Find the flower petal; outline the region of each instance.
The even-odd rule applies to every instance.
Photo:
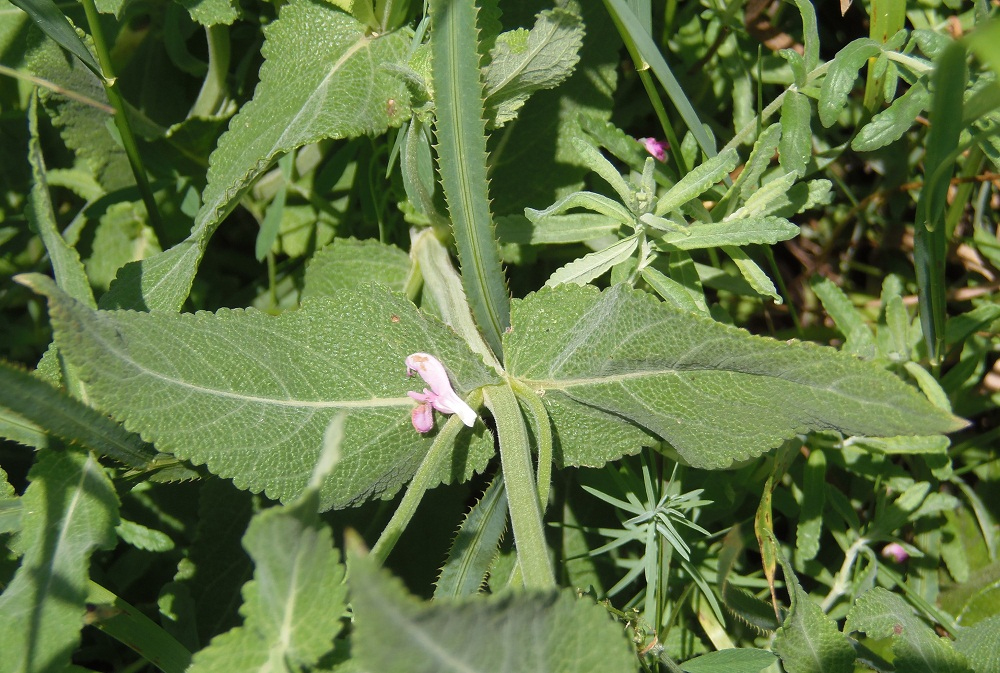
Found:
[[[414,427],[419,433],[425,433],[430,431],[433,427],[433,411],[430,403],[424,403],[414,407],[411,412],[411,420]]]
[[[410,392],[406,393],[416,401],[429,404],[435,409],[446,414],[458,414],[463,423],[469,427],[474,426],[477,416],[476,412],[455,393],[448,378],[447,371],[441,362],[433,356],[426,353],[414,353],[407,357],[405,361],[408,376],[415,371],[430,386],[430,390],[425,388],[423,393]]]

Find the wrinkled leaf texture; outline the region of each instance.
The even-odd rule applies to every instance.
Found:
[[[507,371],[540,393],[552,417],[559,443],[555,453],[566,464],[596,465],[619,457],[616,435],[637,426],[668,441],[687,462],[699,468],[723,468],[738,460],[757,456],[797,434],[813,430],[836,430],[848,435],[894,436],[939,434],[963,428],[965,422],[933,406],[922,395],[882,368],[827,347],[806,343],[785,343],[766,338],[673,308],[640,291],[621,284],[602,291],[592,287],[565,286],[541,291],[515,303],[511,331],[504,336]]]
[[[322,508],[350,506],[372,497],[391,497],[412,475],[429,448],[434,434],[420,435],[411,427],[410,412],[415,403],[405,393],[423,388],[422,380],[406,378],[405,357],[414,352],[429,352],[445,363],[460,395],[498,380],[447,326],[420,313],[408,300],[376,284],[308,302],[299,310],[273,316],[252,309],[176,314],[170,312],[94,311],[69,298],[44,276],[19,277],[50,299],[50,316],[60,350],[76,366],[94,404],[164,451],[207,467],[214,473],[233,480],[239,487],[284,500],[301,493],[318,458],[327,425],[339,410],[348,410],[341,460],[321,492]],[[442,469],[441,480],[464,480],[483,468],[494,448],[481,423],[472,431],[463,431],[453,462]]]

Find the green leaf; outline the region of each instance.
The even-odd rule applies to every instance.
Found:
[[[655,210],[655,215],[662,216],[679,208],[692,199],[702,194],[710,187],[726,178],[735,168],[739,159],[737,151],[731,148],[708,160],[701,165],[689,172],[663,195],[657,202]]]
[[[630,257],[639,245],[638,235],[634,234],[621,240],[602,250],[590,253],[567,264],[554,272],[544,284],[548,287],[555,287],[565,283],[585,284],[600,276],[616,265],[621,263]]]
[[[252,309],[181,315],[165,312],[92,311],[69,299],[43,276],[18,277],[50,298],[50,316],[59,346],[87,384],[92,400],[163,451],[208,467],[214,473],[233,480],[240,487],[284,500],[299,494],[319,453],[325,428],[340,409],[349,411],[341,461],[321,492],[323,508],[349,506],[372,497],[388,497],[412,476],[434,438],[416,434],[409,419],[414,403],[405,393],[420,386],[407,380],[404,359],[414,352],[431,352],[445,364],[460,395],[497,380],[459,338],[444,325],[419,313],[408,300],[376,285],[353,292],[340,292],[334,299],[316,298],[297,311],[271,316]],[[467,478],[482,468],[494,449],[482,426],[461,436],[462,460],[450,461],[440,476],[442,480]]]
[[[97,549],[110,549],[116,542],[114,530],[118,517],[118,502],[112,485],[98,461],[88,451],[43,451],[29,474],[30,483],[21,500],[23,507],[20,547],[25,551],[20,566],[0,597],[0,648],[3,652],[5,671],[18,672],[60,670],[69,665],[71,654],[79,642],[79,632],[84,623],[90,555]]]
[[[758,294],[772,298],[777,303],[782,303],[782,299],[772,282],[765,273],[742,249],[732,246],[723,246],[722,249],[733,261],[746,281]]]
[[[410,259],[406,253],[393,246],[383,244],[375,240],[338,239],[315,254],[307,266],[302,294],[302,301],[315,297],[334,297],[339,292],[356,289],[365,283],[378,282],[397,292],[403,291],[405,282],[411,266]]]
[[[502,127],[505,123],[514,119],[530,95],[538,90],[556,87],[569,77],[578,61],[584,31],[581,18],[576,14],[561,8],[540,11],[534,26],[530,31],[519,29],[501,34],[491,50],[491,60],[483,72],[486,93],[485,112],[493,127]]]
[[[439,576],[435,589],[434,598],[470,596],[479,593],[493,560],[496,556],[499,543],[507,526],[507,498],[503,478],[498,475],[491,483],[484,494],[467,515],[461,526],[448,554],[448,558]]]
[[[954,645],[955,650],[966,657],[970,668],[978,673],[987,671],[1000,670],[1000,615],[994,615],[969,628],[964,629],[958,633]]]
[[[974,673],[967,665],[963,656],[953,648],[951,642],[938,636],[931,628],[917,617],[910,606],[903,598],[879,586],[866,592],[859,597],[848,614],[844,632],[860,631],[875,639],[891,638],[895,670],[911,673]]]
[[[554,244],[583,242],[614,234],[620,227],[619,221],[597,213],[573,213],[565,215],[551,215],[531,221],[526,217],[518,215],[509,215],[498,218],[497,227],[497,235],[501,243],[534,244]]]
[[[141,260],[161,252],[161,248],[154,232],[147,222],[148,218],[143,203],[136,201],[127,201],[111,204],[102,215],[95,231],[91,255],[86,262],[87,272],[93,285],[106,290],[111,284],[120,268],[130,262]]]
[[[75,59],[67,59],[64,52],[52,42],[44,39],[33,45],[29,35],[29,47],[26,57],[26,64],[33,74],[50,81],[61,87],[105,106],[101,109],[55,93],[47,89],[39,89],[39,97],[66,145],[76,156],[78,166],[87,168],[107,192],[135,184],[124,149],[108,129],[112,127],[108,104],[108,98],[101,79]]]
[[[212,673],[225,670],[256,671],[294,671],[311,667],[333,648],[333,639],[341,630],[341,615],[345,609],[344,567],[339,563],[339,554],[333,546],[332,532],[317,516],[318,495],[310,489],[305,496],[291,505],[267,509],[254,517],[243,539],[243,545],[255,563],[254,578],[243,587],[244,603],[239,611],[244,616],[244,624],[214,638],[209,646],[195,655],[190,673]]]
[[[179,4],[186,9],[194,21],[204,26],[225,25],[231,25],[238,18],[238,13],[231,0],[178,0]]]
[[[938,362],[943,355],[945,333],[946,297],[945,262],[948,234],[945,230],[944,214],[962,129],[955,121],[962,118],[963,94],[968,81],[965,49],[961,43],[953,43],[940,54],[932,79],[934,92],[930,114],[931,129],[927,138],[927,150],[924,163],[925,183],[918,200],[914,234],[914,263],[918,288],[920,315],[924,339],[932,362]]]
[[[823,83],[818,104],[819,119],[825,128],[833,125],[847,104],[847,99],[857,79],[859,70],[869,59],[882,53],[882,47],[876,42],[868,38],[860,38],[851,42],[837,53],[832,62]]]
[[[730,219],[720,223],[695,223],[689,229],[690,234],[676,233],[667,233],[654,239],[666,249],[689,250],[727,246],[741,246],[751,244],[762,244],[773,245],[779,241],[788,240],[798,235],[800,228],[783,218],[770,216],[766,217],[742,217]]]
[[[855,651],[847,639],[838,629],[835,621],[826,615],[802,588],[797,579],[790,571],[789,564],[782,562],[787,590],[793,594],[791,611],[782,626],[775,634],[774,649],[780,655],[783,669],[789,673],[850,673],[854,672]]]
[[[350,561],[349,583],[355,618],[352,644],[363,667],[372,671],[398,671],[402,673],[437,673],[441,671],[469,671],[497,673],[521,673],[527,671],[545,671],[551,673],[632,673],[635,669],[635,654],[620,629],[602,608],[585,599],[578,599],[573,592],[526,592],[421,603],[408,595],[400,582],[374,567],[370,561],[359,558]]]
[[[782,168],[801,177],[805,174],[807,165],[812,156],[811,106],[808,97],[797,91],[789,91],[782,102],[780,117],[782,133],[779,149],[779,160]]]
[[[807,430],[837,430],[845,434],[881,436],[935,434],[961,429],[965,422],[933,407],[916,391],[881,368],[830,349],[803,343],[790,344],[760,337],[676,309],[642,292],[620,285],[604,290],[569,285],[543,290],[515,303],[513,329],[504,337],[508,372],[541,394],[549,408],[564,455],[593,455],[594,447],[567,447],[567,438],[580,436],[562,424],[569,419],[552,406],[576,409],[577,414],[591,414],[596,410],[619,417],[619,429],[633,423],[670,442],[687,462],[701,468],[719,468],[763,452]],[[586,439],[593,446],[617,441],[602,434]],[[605,460],[619,458],[608,450]]]
[[[203,202],[188,239],[163,253],[126,268],[101,306],[177,310],[186,298],[208,239],[252,182],[282,154],[325,138],[343,138],[378,134],[401,122],[409,100],[404,84],[383,67],[387,64],[404,62],[411,35],[406,29],[379,36],[368,35],[364,25],[329,4],[296,0],[282,7],[279,19],[265,29],[264,60],[254,97],[233,119],[211,156]]]
[[[825,504],[826,478],[826,458],[823,450],[813,449],[809,456],[803,472],[802,495],[802,503],[796,533],[796,555],[802,560],[810,560],[816,557],[820,546],[820,536],[822,532],[822,515]]]
[[[810,286],[820,300],[824,308],[840,332],[849,339],[845,346],[845,350],[861,355],[873,356],[876,348],[874,334],[865,322],[860,312],[855,308],[850,299],[835,283],[825,277],[815,276],[810,280]]]
[[[747,648],[735,648],[710,652],[679,664],[680,669],[686,673],[759,673],[773,664],[776,660],[775,655],[766,650]]]
[[[0,408],[14,413],[19,418],[32,424],[46,435],[54,435],[68,444],[79,444],[102,455],[107,456],[132,467],[143,468],[155,457],[155,452],[136,435],[128,432],[99,412],[29,373],[0,361]],[[36,448],[44,448],[48,443],[43,439],[41,445],[33,444]]]
[[[485,338],[497,357],[501,357],[500,335],[509,325],[510,298],[500,258],[488,193],[486,140],[476,22],[477,9],[473,0],[430,0],[429,9],[435,22],[431,46],[439,172],[451,219],[462,270],[462,279],[472,312]]]
[[[897,140],[913,125],[914,121],[930,104],[931,96],[923,82],[916,82],[904,94],[892,102],[890,106],[876,115],[860,129],[850,144],[855,151],[874,151]]]
[[[29,222],[42,240],[46,248],[56,281],[69,295],[91,307],[97,307],[95,302],[88,278],[76,249],[66,242],[58,228],[46,178],[46,169],[38,135],[37,96],[31,96],[28,113],[30,137],[28,143],[28,158],[32,172],[32,182],[26,214]]]
[[[27,13],[35,24],[48,36],[65,49],[73,54],[97,76],[102,78],[102,72],[100,66],[94,56],[53,0],[9,0],[15,5]]]

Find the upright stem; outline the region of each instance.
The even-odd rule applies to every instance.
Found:
[[[150,224],[162,245],[167,245],[166,233],[156,205],[152,189],[148,180],[129,121],[124,100],[120,93],[110,56],[100,23],[100,18],[94,0],[82,0],[83,5],[103,75],[103,83],[111,106],[115,109],[114,122],[119,134],[142,199],[147,210]]]
[[[517,555],[525,586],[529,588],[550,588],[555,586],[555,579],[545,538],[532,464],[530,446],[525,422],[516,398],[509,384],[485,387],[485,403],[493,414],[499,437],[501,463],[508,500]]]

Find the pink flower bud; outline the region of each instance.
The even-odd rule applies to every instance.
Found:
[[[882,549],[881,554],[884,558],[890,559],[899,564],[903,563],[908,560],[909,554],[903,546],[895,542],[891,542]]]
[[[640,138],[639,140],[644,146],[648,153],[661,162],[666,161],[667,151],[669,148],[669,143],[652,138]]]

